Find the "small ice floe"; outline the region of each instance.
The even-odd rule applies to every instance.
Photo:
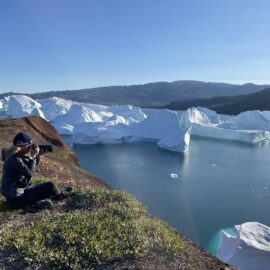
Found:
[[[216,164],[214,163],[211,164],[212,167],[216,167]]]
[[[171,173],[170,176],[172,178],[178,178],[178,175],[174,173]]]

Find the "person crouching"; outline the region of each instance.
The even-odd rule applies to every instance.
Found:
[[[32,148],[32,140],[30,136],[21,132],[14,137],[12,150],[9,156],[5,160],[3,166],[3,171],[1,187],[1,194],[5,197],[8,204],[14,205],[19,207],[23,207],[31,205],[41,200],[52,198],[51,199],[61,200],[65,198],[64,194],[59,189],[55,183],[49,181],[44,183],[32,186],[31,181],[33,173],[40,161],[40,150],[38,146]]]

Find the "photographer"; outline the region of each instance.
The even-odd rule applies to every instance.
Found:
[[[11,152],[7,158],[6,156],[3,166],[3,173],[1,187],[1,193],[6,197],[7,203],[18,206],[24,206],[31,205],[41,200],[49,198],[60,200],[65,197],[56,185],[52,182],[48,182],[33,186],[31,184],[31,178],[34,171],[39,162],[40,150],[38,146],[32,145],[32,139],[26,133],[18,133],[14,138]]]

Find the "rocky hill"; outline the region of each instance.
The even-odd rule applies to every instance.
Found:
[[[164,106],[158,108],[163,108],[174,110],[185,110],[188,108],[198,106],[205,107],[214,110],[220,114],[225,114],[236,115],[242,112],[246,111],[255,110],[259,110],[263,111],[266,110],[270,110],[270,88],[254,93],[244,95],[240,95],[227,97],[215,97],[207,99],[201,99],[187,100],[183,101],[181,100],[172,102]]]
[[[79,102],[99,104],[108,105],[108,106],[116,104],[130,104],[138,106],[159,106],[167,104],[171,102],[176,101],[195,99],[204,99],[216,96],[231,96],[257,92],[266,88],[270,85],[257,85],[250,83],[241,85],[237,85],[224,83],[217,83],[197,81],[193,81],[181,80],[182,81],[168,82],[157,82],[140,85],[120,86],[112,86],[75,90],[53,91],[30,94],[28,93],[24,94],[36,99],[42,99],[52,97],[54,96]],[[9,95],[16,93],[6,93],[4,94],[0,94],[0,98]]]
[[[63,202],[54,202],[53,208],[33,212],[27,209],[17,209],[6,204],[4,198],[0,196],[0,269],[156,269],[190,269],[211,270],[232,269],[181,235],[164,222],[149,215],[144,206],[131,196],[123,192],[112,190],[101,180],[81,169],[77,158],[73,152],[68,148],[52,126],[46,121],[37,117],[29,117],[18,119],[0,119],[0,147],[6,147],[10,146],[13,136],[20,131],[26,132],[31,135],[35,143],[42,144],[50,143],[54,145],[54,152],[43,155],[38,169],[33,179],[33,183],[41,183],[49,179],[56,181],[59,186],[63,188],[68,184],[76,187]]]

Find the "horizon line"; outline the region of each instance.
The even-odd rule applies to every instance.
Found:
[[[11,93],[15,93],[30,94],[46,92],[51,92],[72,91],[81,90],[92,89],[100,88],[113,87],[122,87],[139,86],[156,83],[172,83],[181,82],[208,83],[225,84],[239,86],[250,84],[261,86],[265,85],[266,86],[270,86],[270,82],[268,83],[257,83],[249,81],[247,82],[242,81],[237,82],[221,81],[205,81],[201,80],[183,79],[181,80],[165,81],[166,80],[137,83],[116,84],[111,84],[99,86],[95,86],[78,88],[73,89],[43,90],[35,90],[31,91],[23,90],[13,90],[1,91],[0,89],[0,94]]]

